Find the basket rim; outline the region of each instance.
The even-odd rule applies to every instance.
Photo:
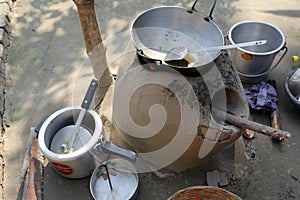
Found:
[[[217,190],[225,192],[238,200],[242,200],[242,198],[233,193],[229,191],[218,187],[212,186],[189,186],[191,187],[184,188],[180,190],[179,190],[170,196],[167,200],[172,200],[172,198],[173,198],[181,193],[182,193],[188,190],[201,189],[206,189]]]

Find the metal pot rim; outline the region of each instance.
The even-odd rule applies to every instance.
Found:
[[[167,9],[171,8],[182,9],[188,11],[191,9],[185,7],[179,6],[158,6],[156,7],[150,8],[146,10],[145,10],[136,16],[134,20],[132,22],[130,28],[130,33],[131,39],[135,47],[136,46],[137,48],[137,45],[135,41],[133,36],[133,32],[134,26],[136,22],[140,17],[146,13],[151,11],[154,10],[167,8]],[[198,14],[203,17],[205,16],[203,15],[202,14],[198,12],[193,12]]]
[[[288,96],[297,107],[300,108],[300,101],[298,101],[294,95],[292,93],[289,87],[289,80],[295,72],[296,73],[299,69],[300,71],[300,68],[295,68],[297,69],[292,70],[286,78],[284,84],[285,90]]]
[[[134,191],[131,197],[130,196],[130,200],[135,199],[138,192],[139,186],[139,178],[137,174],[137,172],[135,168],[129,161],[121,159],[111,159],[113,160],[108,160],[101,163],[100,164],[100,165],[95,168],[91,176],[90,181],[89,187],[90,191],[91,194],[94,199],[96,199],[95,192],[94,183],[98,177],[97,176],[100,170],[99,168],[104,165],[105,165],[119,161],[125,162],[130,169],[129,170],[136,180],[136,186],[132,189],[134,189]]]
[[[270,26],[275,29],[279,32],[282,38],[282,42],[280,46],[274,50],[272,51],[261,53],[259,53],[251,51],[246,50],[240,47],[236,48],[238,49],[245,53],[251,54],[254,55],[262,55],[260,56],[270,55],[279,52],[281,50],[282,50],[286,43],[285,35],[283,33],[279,28],[274,25],[270,23],[259,21],[242,21],[235,24],[229,29],[228,33],[228,37],[229,41],[233,44],[237,44],[233,41],[232,36],[232,34],[231,34],[236,27],[242,24],[251,23],[255,23],[262,24]]]
[[[174,9],[183,10],[187,12],[190,11],[192,12],[189,14],[196,14],[200,16],[201,17],[205,18],[208,17],[199,12],[186,7],[178,6],[158,6],[146,10],[141,13],[135,18],[131,24],[130,29],[130,34],[131,40],[138,51],[141,50],[142,50],[140,46],[139,48],[137,42],[136,44],[136,39],[134,38],[133,31],[135,29],[134,26],[137,20],[144,15],[144,14],[153,10],[162,9],[166,9],[164,8],[170,9]],[[215,58],[212,57],[211,59],[201,65],[200,65],[193,67],[183,67],[164,64],[163,65],[169,66],[178,69],[189,69],[202,67],[207,65],[211,63],[217,58],[220,56],[221,52],[220,50],[215,56]],[[222,40],[223,45],[225,43],[224,36],[224,35],[221,30],[215,22],[211,19],[209,19],[209,23],[211,23],[218,29],[219,33],[223,36],[222,38],[223,42]],[[155,58],[148,57],[147,55],[141,55],[147,59],[154,59],[155,61]],[[162,64],[164,62],[160,60]]]
[[[65,112],[72,110],[78,110],[83,109],[79,106],[73,106],[69,107],[66,107],[59,110],[50,115],[46,120],[41,127],[39,134],[38,141],[40,147],[42,151],[46,156],[47,158],[55,160],[68,161],[76,160],[76,159],[84,154],[95,146],[100,137],[101,136],[103,127],[102,122],[98,114],[93,110],[87,110],[87,112],[91,114],[93,117],[95,121],[95,130],[89,142],[79,149],[71,153],[67,154],[58,154],[53,152],[46,146],[45,141],[45,132],[48,126],[52,121],[54,119],[58,116]]]

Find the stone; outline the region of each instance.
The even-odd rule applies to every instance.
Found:
[[[3,44],[0,44],[0,61],[2,65],[2,62],[6,63],[7,61],[8,53],[8,49],[6,47],[5,48]]]
[[[229,183],[226,173],[220,173],[220,181],[218,185],[221,187],[225,187],[229,185]]]
[[[1,14],[0,15],[0,28],[2,28],[8,33],[12,32],[11,31],[10,21],[8,17],[8,16]]]
[[[4,89],[5,81],[5,73],[4,64],[1,58],[0,59],[0,134],[1,134],[3,130],[4,132],[3,125],[3,120],[2,118],[4,114],[4,104],[5,106],[4,101],[5,103],[4,94],[5,87]],[[1,44],[0,46],[2,46]]]
[[[218,170],[213,170],[215,171],[210,171],[206,173],[207,183],[208,186],[214,186],[218,187],[218,183],[221,181],[220,174]]]
[[[0,0],[0,4],[8,4],[9,8],[12,9],[13,8],[13,4],[12,0]]]
[[[6,47],[8,47],[10,45],[10,41],[6,31],[2,28],[0,28],[0,43],[4,45]]]
[[[10,7],[8,3],[6,2],[2,3],[0,3],[0,13],[6,15],[8,15],[10,12]]]

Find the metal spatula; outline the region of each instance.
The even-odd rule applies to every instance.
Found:
[[[177,47],[173,48],[168,51],[164,60],[167,63],[173,63],[177,62],[182,64],[179,65],[185,65],[181,63],[186,63],[186,66],[196,60],[195,58],[198,57],[205,52],[213,51],[217,51],[241,47],[247,47],[251,46],[262,45],[267,43],[267,40],[256,40],[258,41],[253,41],[249,42],[241,43],[230,45],[219,46],[211,47],[200,49],[195,52],[189,52],[189,49],[185,47]]]

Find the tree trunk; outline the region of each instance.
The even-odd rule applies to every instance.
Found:
[[[108,89],[112,82],[111,74],[108,68],[106,57],[106,53],[104,45],[102,39],[96,15],[94,4],[94,0],[73,0],[77,8],[80,19],[82,30],[84,36],[86,48],[87,53],[90,59],[95,77],[99,80],[99,85],[98,90],[96,95],[97,97],[97,101],[102,101]]]

